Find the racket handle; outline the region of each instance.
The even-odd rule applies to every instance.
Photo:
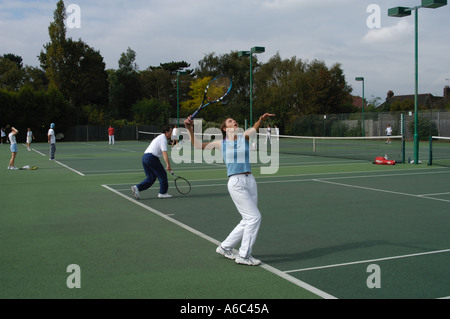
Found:
[[[191,120],[193,120],[197,115],[199,111],[200,110],[196,110],[190,117]]]
[[[174,174],[174,173],[171,169],[170,172],[173,176]]]

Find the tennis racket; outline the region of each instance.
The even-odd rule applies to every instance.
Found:
[[[178,192],[183,195],[187,195],[191,190],[191,186],[190,184],[185,178],[175,175],[173,171],[170,171],[174,178],[174,180],[175,186]]]
[[[232,85],[232,81],[230,77],[226,75],[222,74],[222,75],[216,77],[210,81],[205,90],[202,103],[198,109],[189,117],[193,120],[196,117],[200,110],[211,104],[219,102],[230,92]]]
[[[26,165],[24,166],[19,168],[19,170],[35,170],[39,168],[36,166],[32,166]]]

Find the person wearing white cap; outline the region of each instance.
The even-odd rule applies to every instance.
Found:
[[[56,139],[54,130],[55,126],[55,124],[53,123],[51,123],[50,128],[48,131],[48,142],[50,145],[50,160],[55,160],[56,144]]]

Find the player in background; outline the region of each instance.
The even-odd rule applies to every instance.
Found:
[[[9,141],[10,141],[11,159],[10,158],[8,169],[15,170],[19,169],[15,166],[15,161],[17,154],[17,146],[16,135],[18,134],[18,130],[16,128],[12,127],[11,126],[11,131],[8,135]]]
[[[31,151],[30,146],[31,143],[34,138],[33,134],[30,128],[27,128],[26,143],[28,151]]]
[[[111,124],[108,129],[109,143],[109,145],[114,145],[115,143],[115,130]]]
[[[48,142],[50,145],[50,152],[49,159],[51,160],[55,160],[56,146],[56,138],[54,128],[55,128],[55,124],[53,123],[51,123],[50,128],[47,135],[48,137]]]
[[[387,137],[388,137],[386,143],[387,144],[391,144],[391,140],[390,138],[392,134],[392,128],[389,123],[388,125],[387,123],[386,131],[385,129],[386,133]]]
[[[167,151],[168,141],[171,137],[172,133],[172,127],[168,126],[163,129],[161,134],[154,138],[145,151],[142,158],[142,162],[146,178],[140,184],[132,186],[131,189],[135,198],[140,199],[140,192],[149,188],[153,185],[157,178],[158,178],[160,185],[160,190],[157,198],[171,198],[172,196],[167,193],[168,189],[168,181],[167,174],[160,160],[162,156],[166,164],[166,170],[171,172],[171,165]]]

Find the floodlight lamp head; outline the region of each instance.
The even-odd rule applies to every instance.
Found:
[[[447,5],[447,0],[422,0],[422,7],[429,8],[438,8]]]
[[[403,17],[411,15],[411,13],[412,9],[407,7],[394,7],[396,8],[392,8],[388,9],[388,16],[393,17]]]
[[[238,57],[241,57],[250,56],[251,52],[250,54],[250,51],[239,51],[238,53]]]
[[[264,53],[265,51],[265,47],[255,47],[251,48],[251,53]]]

